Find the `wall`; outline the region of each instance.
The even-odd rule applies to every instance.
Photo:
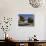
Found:
[[[45,38],[44,33],[45,33],[44,28],[45,30],[44,26],[45,28],[45,20],[44,22],[46,13],[44,12],[46,12],[46,8],[32,8],[30,5],[28,0],[0,0],[0,17],[6,16],[7,17],[13,17],[13,20],[12,25],[10,31],[8,31],[9,36],[13,38],[13,39],[20,40],[26,40],[30,38],[28,37],[32,37],[35,33],[37,35],[37,39],[42,40],[46,39]],[[21,13],[26,13],[24,14],[28,13],[26,14],[32,14],[30,13],[34,14],[35,18],[35,26],[33,27],[18,27],[18,14],[20,14]],[[3,39],[1,38],[5,39],[1,36],[0,36],[0,39]],[[3,32],[1,31],[0,35],[2,35],[1,33]]]
[[[44,22],[45,20],[44,27],[45,27],[44,30],[44,38],[46,41],[46,17],[45,15],[45,19]],[[45,14],[46,14],[46,13],[45,12]]]

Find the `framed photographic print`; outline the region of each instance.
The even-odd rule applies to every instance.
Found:
[[[18,26],[34,26],[34,15],[32,14],[19,14],[18,17],[19,15]]]

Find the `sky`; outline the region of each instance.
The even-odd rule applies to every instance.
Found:
[[[19,16],[23,16],[26,21],[30,16],[33,20],[34,19],[34,15],[32,14],[19,14]]]

